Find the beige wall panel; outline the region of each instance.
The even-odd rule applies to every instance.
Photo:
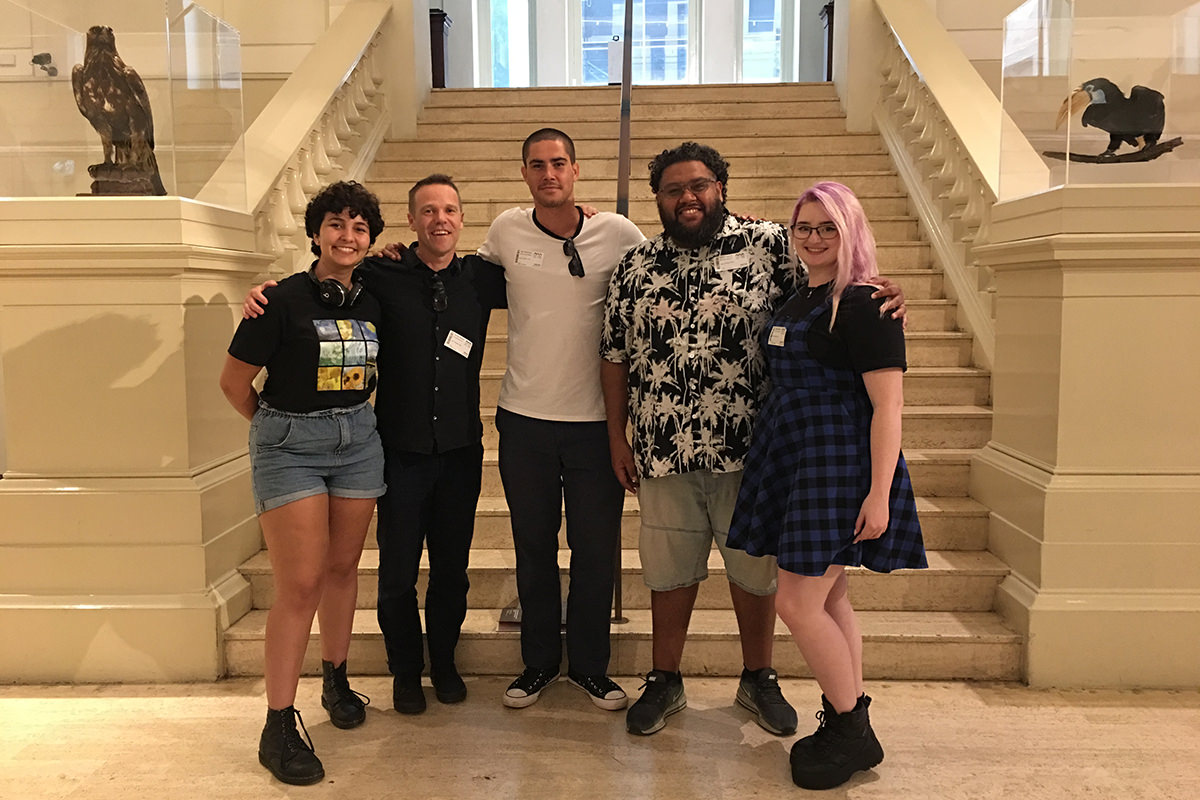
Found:
[[[1127,529],[1131,541],[1119,544],[1104,544],[1093,542],[1047,544],[1043,552],[1042,574],[1045,584],[1059,590],[1097,591],[1115,595],[1125,592],[1161,591],[1166,592],[1191,592],[1200,579],[1200,542],[1153,543],[1137,541],[1137,529]],[[1178,538],[1180,528],[1172,526]]]
[[[1022,580],[1035,586],[1040,585],[1042,578],[1042,543],[1027,530],[1013,524],[1000,514],[993,512],[989,524],[988,550],[995,555],[1011,568],[1014,574]]]
[[[74,682],[211,680],[218,676],[219,654],[214,608],[186,599],[163,598],[156,606],[153,599],[141,599],[146,605],[85,608],[74,607],[0,606],[0,641],[21,643],[21,647],[0,647],[0,675],[6,681]],[[79,597],[78,603],[87,603],[89,598]]]
[[[25,474],[85,475],[184,471],[187,467],[187,404],[183,391],[182,333],[178,307],[138,306],[134,312],[105,307],[22,307],[5,309],[0,325],[5,381],[5,416],[8,427],[8,469]]]
[[[230,298],[219,295],[207,304],[195,295],[187,299],[183,313],[185,375],[188,421],[188,460],[191,467],[196,468],[228,459],[232,453],[243,453],[247,446],[248,422],[233,410],[220,389],[218,380],[227,356],[227,349],[236,326],[235,316],[240,319],[240,298],[237,299],[238,310],[234,311]]]
[[[934,0],[934,6],[941,22],[948,30],[990,28],[998,28],[1002,25],[1004,17],[1021,4],[1025,0],[971,0],[967,3],[962,0]]]
[[[1200,297],[1133,298],[1119,297],[1068,300],[1064,305],[1060,404],[1064,410],[1059,427],[1059,463],[1062,467],[1104,471],[1200,471],[1200,414],[1196,414],[1196,398],[1200,398],[1200,360],[1187,352],[1200,343]],[[1128,273],[1120,277],[1128,284]]]
[[[213,536],[222,535],[225,531],[243,526],[247,521],[256,521],[251,484],[248,454],[242,453],[228,463],[205,473],[197,480],[200,490],[200,517],[203,543],[207,545]]]
[[[1073,544],[1120,545],[1137,542],[1155,546],[1177,544],[1186,547],[1200,543],[1200,526],[1188,523],[1200,506],[1200,476],[1192,475],[1149,474],[1145,475],[1068,475],[1057,478],[1054,493],[1047,500],[1045,516],[1046,528],[1055,542]],[[1186,563],[1192,566],[1195,587],[1200,585],[1200,558]]]
[[[1058,456],[1058,430],[1060,407],[1060,367],[1061,311],[1060,302],[1050,298],[1030,300],[1012,298],[1009,276],[1006,272],[998,278],[1006,285],[998,291],[996,349],[993,388],[994,412],[992,438],[1046,464],[1054,464]],[[1022,274],[1020,283],[1025,286],[1047,276]]]
[[[61,547],[6,547],[0,565],[0,584],[8,594],[51,595],[77,594],[82,595],[142,595],[176,593],[202,593],[206,585],[204,581],[204,550],[198,545],[123,545],[116,546],[91,546],[69,545]]]

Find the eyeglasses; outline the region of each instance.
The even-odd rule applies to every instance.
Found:
[[[669,186],[661,187],[657,193],[671,200],[678,200],[685,192],[689,192],[694,196],[699,197],[719,181],[705,178],[700,178],[685,184],[674,184]]]
[[[583,278],[585,274],[581,259],[574,243],[573,239],[565,239],[562,247],[564,255],[569,257],[568,269],[571,275],[578,278]]]
[[[437,313],[441,313],[447,310],[448,304],[448,296],[444,284],[439,276],[430,277],[433,295],[432,296],[432,302],[433,310]]]
[[[821,239],[827,240],[835,238],[839,235],[839,231],[835,224],[829,223],[820,224],[814,227],[806,224],[797,223],[790,228],[795,237],[800,240],[806,240],[814,230]]]

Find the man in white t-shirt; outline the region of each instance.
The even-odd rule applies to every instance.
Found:
[[[567,678],[602,709],[619,710],[627,705],[626,693],[608,677],[610,612],[615,558],[619,541],[624,492],[612,471],[597,355],[608,281],[624,252],[645,238],[627,218],[604,211],[589,217],[575,204],[574,185],[579,173],[573,140],[561,131],[545,127],[528,136],[522,147],[522,175],[532,194],[533,209],[512,208],[496,217],[477,255],[504,268],[508,302],[508,362],[498,401],[499,463],[514,536],[518,593],[522,608],[521,645],[524,670],[506,690],[502,701],[511,708],[529,707],[559,677],[562,652],[558,535],[565,506],[567,541],[571,554],[566,621]]]

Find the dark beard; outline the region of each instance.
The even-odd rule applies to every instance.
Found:
[[[686,227],[677,220],[673,214],[668,214],[660,205],[659,209],[660,220],[667,235],[678,245],[684,249],[695,249],[709,244],[723,227],[726,211],[723,205],[719,205],[713,209],[707,210],[700,225],[694,230]]]

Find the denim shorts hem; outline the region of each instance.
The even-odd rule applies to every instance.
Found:
[[[330,496],[348,499],[376,499],[386,493],[386,484],[374,489],[356,489],[331,486],[327,489]]]
[[[315,486],[274,497],[255,500],[256,514],[260,515],[268,511],[305,498],[327,493],[323,486]]]

